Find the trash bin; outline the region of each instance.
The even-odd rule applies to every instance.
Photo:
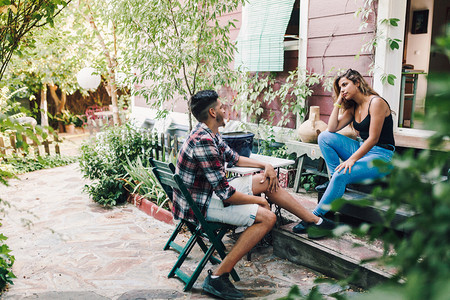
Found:
[[[176,135],[179,140],[183,139],[184,138],[188,135],[189,127],[185,125],[177,124],[172,123],[168,129],[167,128],[167,133],[172,137]]]
[[[228,144],[228,146],[234,150],[241,156],[249,157],[251,153],[252,150],[254,134],[249,132],[226,132],[228,133],[223,133],[222,136],[223,140]]]

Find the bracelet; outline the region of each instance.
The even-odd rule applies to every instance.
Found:
[[[333,105],[338,108],[341,108],[341,104],[338,104],[336,101]]]

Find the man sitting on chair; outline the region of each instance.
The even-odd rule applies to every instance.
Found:
[[[240,236],[232,249],[214,272],[210,271],[203,285],[205,291],[225,299],[238,299],[243,298],[243,294],[233,286],[229,279],[229,273],[238,261],[258,243],[272,228],[276,221],[276,215],[272,212],[266,199],[260,196],[253,196],[263,193],[268,197],[269,201],[289,211],[314,227],[325,229],[331,229],[335,227],[332,221],[316,216],[302,206],[300,202],[293,197],[285,190],[279,187],[277,175],[272,165],[263,163],[246,157],[240,156],[223,141],[218,131],[219,127],[224,126],[225,112],[217,93],[211,90],[203,90],[191,97],[190,106],[193,115],[199,122],[190,134],[181,148],[177,163],[176,170],[198,206],[208,221],[248,227]],[[225,161],[241,167],[255,167],[264,169],[264,173],[251,176],[243,176],[230,181],[226,178]],[[195,221],[195,217],[187,202],[178,190],[174,190],[173,212],[176,219],[186,218]]]

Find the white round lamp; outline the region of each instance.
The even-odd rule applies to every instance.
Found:
[[[101,76],[99,75],[94,74],[97,70],[91,67],[87,67],[82,69],[77,73],[76,77],[79,84],[83,89],[91,90],[95,90],[99,85],[101,81]]]

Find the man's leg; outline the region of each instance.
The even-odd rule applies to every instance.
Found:
[[[219,276],[225,273],[229,273],[240,259],[250,251],[274,226],[276,221],[276,217],[274,213],[264,208],[259,207],[257,213],[254,224],[246,229],[240,236],[234,246],[222,262],[218,267],[213,273],[213,275]]]
[[[253,176],[252,188],[254,194],[259,194],[263,193],[267,196],[271,203],[273,203],[287,210],[306,222],[313,223],[319,222],[319,218],[313,214],[302,205],[299,200],[295,198],[284,189],[279,187],[277,191],[271,192],[267,192],[268,186],[268,182],[267,180],[262,183],[261,184],[261,180],[263,180],[264,176],[263,174],[258,174]]]

